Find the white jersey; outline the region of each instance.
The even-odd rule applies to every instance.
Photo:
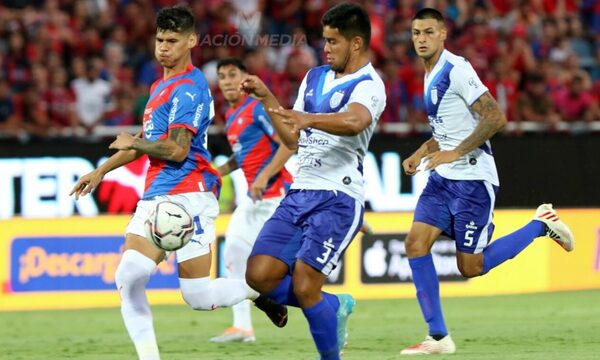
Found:
[[[472,66],[465,58],[455,55],[445,49],[431,72],[425,74],[424,91],[424,100],[434,139],[438,142],[441,150],[453,150],[466,138],[473,132],[479,122],[478,115],[470,110],[470,106],[489,89],[482,83]],[[492,154],[490,142],[486,141],[481,146],[451,163],[438,165],[435,170],[443,177],[454,180],[485,180],[498,187],[499,183],[495,162]]]
[[[294,110],[309,113],[331,113],[346,112],[350,103],[358,103],[366,107],[371,113],[372,123],[357,136],[338,136],[316,129],[308,128],[301,131],[298,141],[298,168],[291,189],[339,190],[364,203],[363,160],[378,120],[386,104],[385,88],[383,82],[371,64],[369,63],[354,73],[335,79],[335,73],[327,66],[322,66],[311,69],[304,78],[299,89],[298,97],[294,105]]]

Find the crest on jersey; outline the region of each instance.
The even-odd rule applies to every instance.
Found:
[[[336,108],[341,102],[344,96],[344,91],[342,90],[338,90],[331,96],[329,104],[330,106],[330,108]]]
[[[438,94],[437,87],[432,87],[430,95],[431,100],[434,105],[437,104],[438,98]]]

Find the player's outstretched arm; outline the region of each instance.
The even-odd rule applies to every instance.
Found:
[[[109,148],[121,150],[135,150],[139,152],[147,154],[152,157],[170,161],[181,162],[185,160],[189,152],[193,132],[184,127],[174,127],[169,130],[167,139],[153,141],[149,141],[142,138],[135,138],[126,133],[121,133],[114,142],[110,144]]]
[[[280,115],[268,109],[279,109],[281,106],[276,98],[260,78],[253,75],[247,75],[242,81],[240,85],[240,90],[252,96],[261,101],[269,116],[275,130],[283,143],[289,150],[297,150],[298,134],[292,132],[290,127],[282,122]]]
[[[271,160],[256,177],[249,190],[251,198],[255,201],[262,199],[262,196],[266,189],[269,179],[278,173],[285,165],[285,164],[295,151],[291,150],[284,146],[280,146]]]
[[[477,126],[470,135],[461,142],[454,150],[446,151],[439,151],[427,156],[428,161],[427,169],[434,169],[439,165],[445,163],[450,163],[458,159],[481,145],[491,138],[495,134],[505,126],[507,120],[505,116],[498,104],[488,91],[471,105],[471,109],[479,114],[480,121]]]
[[[85,196],[96,188],[100,183],[105,175],[112,170],[124,165],[138,158],[143,154],[135,150],[121,150],[114,154],[101,165],[91,172],[79,178],[78,182],[74,186],[69,194],[70,196],[75,195],[76,200],[81,196]],[[137,138],[141,137],[141,131],[132,138]]]
[[[345,136],[353,136],[357,135],[369,126],[373,120],[370,112],[364,105],[357,103],[352,103],[348,105],[348,110],[343,112],[323,114],[313,114],[284,109],[282,107],[269,109],[270,112],[281,116],[283,123],[289,126],[293,134],[298,134],[301,129],[312,128],[318,129],[334,135]]]

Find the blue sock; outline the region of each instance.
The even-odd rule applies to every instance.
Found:
[[[545,225],[542,221],[532,220],[531,222],[518,230],[494,241],[487,247],[483,250],[483,270],[482,275],[504,262],[514,257],[527,247],[534,239],[545,234]]]
[[[322,360],[333,360],[340,359],[337,341],[337,321],[336,312],[327,299],[323,298],[320,302],[310,308],[302,309],[305,316],[308,321],[310,330],[315,343]]]
[[[439,290],[439,282],[433,261],[432,255],[429,254],[425,256],[409,259],[409,264],[411,268],[413,279],[417,292],[417,297],[423,316],[429,327],[429,335],[447,336],[448,332],[444,320],[441,305]]]
[[[279,304],[288,305],[296,307],[300,307],[297,299],[293,291],[292,280],[291,276],[287,275],[281,281],[277,287],[270,293],[267,296],[277,303]],[[323,298],[327,300],[333,308],[336,313],[339,307],[339,300],[337,296],[326,292],[322,292]]]
[[[279,284],[271,293],[266,295],[278,304],[288,305],[296,307],[299,307],[299,303],[293,291],[292,280],[292,276],[288,275],[283,278]]]

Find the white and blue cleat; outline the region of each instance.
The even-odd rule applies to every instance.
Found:
[[[347,344],[348,333],[347,328],[347,322],[348,318],[352,313],[354,307],[356,303],[355,299],[349,294],[341,294],[337,296],[340,303],[336,316],[337,316],[337,332],[338,348],[341,356],[343,351]]]

